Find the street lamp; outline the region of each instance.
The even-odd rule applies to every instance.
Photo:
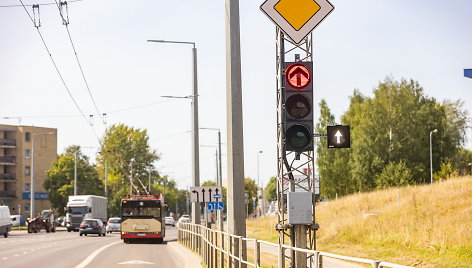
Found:
[[[219,165],[218,172],[218,178],[217,185],[221,187],[222,187],[222,162],[221,157],[222,159],[221,144],[221,133],[220,129],[216,128],[201,128],[199,129],[209,130],[213,130],[218,131],[218,160]],[[217,213],[218,221],[218,225],[220,230],[223,231],[223,211],[219,210]]]
[[[77,155],[80,149],[85,148],[95,148],[93,147],[79,147],[74,153],[74,196],[77,195],[77,163]]]
[[[35,179],[34,160],[34,147],[35,149],[34,137],[38,135],[49,135],[56,134],[53,132],[49,132],[45,133],[32,133],[31,136],[32,143],[31,144],[32,148],[31,149],[31,170],[30,195],[30,218],[33,218],[35,214],[34,213],[35,206],[34,205],[35,200],[34,183]]]
[[[432,155],[432,135],[433,133],[437,133],[438,131],[439,130],[435,129],[430,132],[430,173],[431,185],[433,182],[433,172]]]
[[[174,41],[160,40],[146,40],[149,42],[165,43],[180,44],[188,44],[193,46],[192,50],[193,58],[193,90],[191,98],[192,98],[192,186],[200,186],[199,169],[199,144],[198,121],[198,91],[197,68],[197,51],[195,46],[195,42]],[[192,223],[196,224],[200,224],[200,203],[194,202],[192,208]]]

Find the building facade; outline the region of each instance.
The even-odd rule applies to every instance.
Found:
[[[38,215],[42,210],[51,208],[51,204],[48,198],[48,194],[43,185],[47,177],[46,170],[50,169],[52,162],[57,160],[57,129],[39,127],[3,125],[0,124],[0,204],[9,206],[11,215],[21,215],[25,218],[29,218],[31,209],[30,198],[32,177],[34,180],[34,195],[35,199],[34,208],[34,216]],[[34,167],[31,165],[34,161]]]

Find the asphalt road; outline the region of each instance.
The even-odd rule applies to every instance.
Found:
[[[7,239],[0,236],[0,267],[5,268],[15,267],[22,268],[27,267],[70,268],[101,267],[131,267],[136,268],[141,267],[199,267],[198,259],[189,266],[188,260],[194,256],[176,242],[177,228],[167,226],[165,242],[161,244],[138,243],[128,244],[123,243],[118,233],[108,234],[104,236],[90,235],[80,237],[78,232],[57,231],[56,233],[49,233],[43,232],[29,234],[25,231],[12,231]]]

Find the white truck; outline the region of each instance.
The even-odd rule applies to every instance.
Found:
[[[66,225],[68,232],[74,231],[78,231],[81,223],[85,219],[100,219],[104,224],[107,220],[107,198],[102,196],[88,195],[77,195],[75,196],[69,196],[67,207],[65,208],[66,212]]]

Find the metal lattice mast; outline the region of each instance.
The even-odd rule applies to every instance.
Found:
[[[286,61],[312,61],[312,36],[311,32],[298,46],[289,39],[285,37],[283,32],[277,26],[276,37],[276,71],[277,103],[277,157],[278,161],[277,168],[277,190],[278,210],[277,214],[278,220],[276,227],[278,234],[279,243],[285,243],[288,237],[291,245],[291,246],[305,248],[316,249],[316,238],[315,233],[317,226],[315,219],[315,204],[314,155],[314,151],[300,152],[299,153],[291,151],[286,152],[285,147],[286,143],[284,129],[285,115],[284,98],[284,65]],[[287,192],[294,192],[296,188],[299,191],[313,192],[313,200],[312,211],[313,213],[311,225],[292,225],[288,224],[286,204],[287,206]],[[293,252],[286,252],[286,258],[290,260],[290,267],[306,267],[306,258],[313,257],[302,253],[297,253]]]

